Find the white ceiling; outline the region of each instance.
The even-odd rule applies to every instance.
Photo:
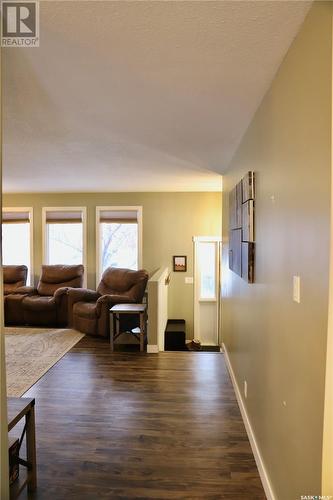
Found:
[[[285,54],[307,13],[310,3],[299,1],[85,1],[45,2],[41,3],[40,49],[4,48],[4,188],[5,192],[142,191],[215,191],[221,189],[221,174],[225,169]]]

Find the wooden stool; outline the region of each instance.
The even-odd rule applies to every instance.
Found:
[[[112,353],[114,348],[114,342],[117,337],[122,333],[119,328],[120,322],[120,314],[133,315],[139,315],[140,323],[140,333],[136,333],[132,332],[135,337],[140,341],[140,352],[144,352],[144,341],[146,334],[147,327],[146,304],[117,304],[110,309],[110,324],[113,326],[110,330],[110,343]]]
[[[19,457],[19,464],[24,466],[26,470],[24,474],[21,474],[17,480],[10,486],[10,498],[15,499],[19,496],[23,489],[27,486],[28,492],[32,492],[36,490],[37,486],[36,446],[35,435],[35,398],[21,398],[9,397],[7,399],[8,421],[8,432],[12,430],[21,419],[25,418],[25,424],[19,440],[19,448],[20,448],[25,435],[26,460]]]

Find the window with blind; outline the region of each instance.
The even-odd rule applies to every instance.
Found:
[[[139,269],[139,247],[141,216],[141,207],[126,208],[120,207],[115,208],[109,207],[101,208],[97,206],[97,218],[98,228],[97,235],[98,239],[97,246],[99,253],[99,277],[107,267],[129,268],[135,270]]]
[[[27,209],[23,208],[4,208],[2,214],[2,241],[3,263],[5,265],[26,265],[28,268],[27,284],[31,284],[32,266],[32,215],[33,211],[32,208]]]
[[[43,208],[44,228],[44,262],[52,265],[57,264],[72,265],[79,264],[84,264],[85,256],[85,247],[84,243],[85,239],[85,208]]]

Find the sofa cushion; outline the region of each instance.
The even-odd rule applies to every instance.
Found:
[[[53,297],[47,296],[28,296],[24,298],[23,303],[23,309],[38,312],[42,312],[53,311],[56,307],[56,303]]]
[[[25,324],[37,326],[57,326],[58,323],[57,318],[57,306],[55,301],[53,297],[42,296],[28,296],[23,299],[22,304],[24,320]]]
[[[50,296],[54,294],[57,289],[64,287],[72,287],[77,288],[82,286],[83,282],[84,269],[83,265],[73,265],[69,266],[63,265],[43,265],[41,275],[37,289],[40,296]]]
[[[4,295],[7,295],[12,294],[19,288],[24,285],[21,285],[19,284],[23,282],[20,282],[16,283],[4,283]]]

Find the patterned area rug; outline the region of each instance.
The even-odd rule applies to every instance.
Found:
[[[85,335],[73,329],[52,329],[30,328],[13,328],[5,327],[6,362],[7,374],[7,395],[11,397],[20,397],[34,384],[60,359]]]

